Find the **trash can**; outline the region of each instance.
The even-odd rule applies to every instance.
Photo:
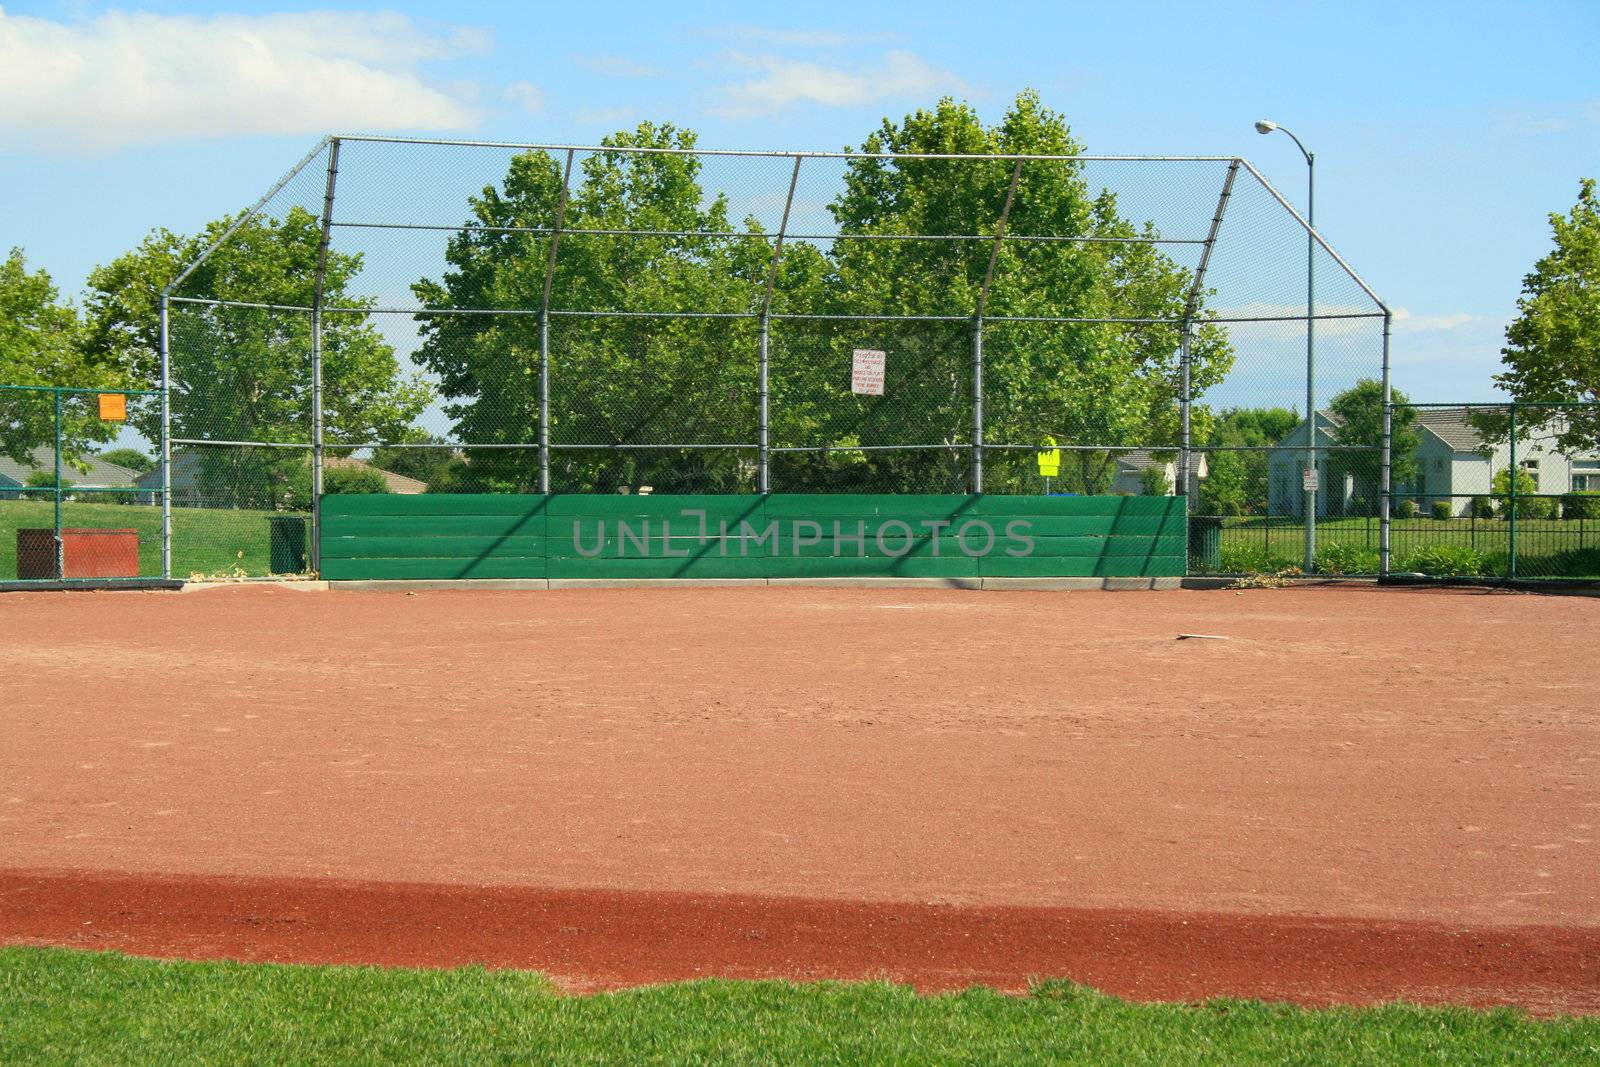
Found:
[[[270,574],[302,574],[307,568],[307,517],[299,514],[268,515],[269,531],[269,554]]]
[[[1219,516],[1191,516],[1189,520],[1188,537],[1188,549],[1190,560],[1190,571],[1200,573],[1218,573],[1221,569],[1221,534],[1224,520]]]

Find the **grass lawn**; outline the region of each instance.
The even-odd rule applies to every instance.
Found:
[[[1510,548],[1510,523],[1502,519],[1462,518],[1443,520],[1428,518],[1393,519],[1391,527],[1391,543],[1396,570],[1425,569],[1411,566],[1418,554],[1441,547],[1482,557],[1485,573],[1504,575]],[[1600,577],[1600,519],[1522,519],[1517,524],[1518,573],[1522,577]],[[1227,519],[1222,530],[1222,571],[1276,571],[1303,563],[1303,526],[1295,518],[1274,516]],[[1317,523],[1319,559],[1347,573],[1376,573],[1378,569],[1379,521],[1376,517],[1322,519]]]
[[[1311,1011],[1247,1001],[1215,1001],[1199,1006],[1133,1004],[1065,983],[1044,983],[1029,997],[1012,997],[981,989],[927,998],[889,984],[700,981],[582,997],[560,995],[537,973],[470,969],[446,971],[156,961],[57,949],[0,949],[0,1059],[7,1063],[343,1063],[347,1062],[841,1064],[901,1063],[1270,1064],[1594,1063],[1600,1056],[1600,1018],[1534,1021],[1518,1011],[1395,1006]]]
[[[275,514],[265,511],[174,507],[173,512],[173,577],[186,578],[195,573],[211,575],[233,574],[236,566],[246,575],[259,576],[270,574],[268,515]],[[159,506],[69,501],[63,504],[63,523],[65,527],[132,528],[139,531],[141,577],[159,577],[161,572],[161,511]],[[0,500],[0,581],[16,578],[16,529],[35,527],[50,528],[53,524],[53,502],[48,499]]]

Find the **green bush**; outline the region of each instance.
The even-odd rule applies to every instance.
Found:
[[[1251,543],[1245,544],[1225,544],[1220,551],[1220,573],[1231,574],[1276,573],[1299,565],[1299,559],[1292,560],[1276,551],[1269,553],[1263,545]]]
[[[1569,519],[1600,519],[1600,491],[1583,491],[1566,494],[1562,499],[1562,507],[1563,517]]]
[[[329,495],[338,494],[385,494],[391,491],[384,477],[378,470],[366,466],[354,467],[339,466],[326,469],[323,477],[324,493]]]
[[[1446,576],[1477,577],[1488,572],[1487,560],[1484,555],[1466,546],[1445,544],[1435,544],[1426,546],[1401,559],[1395,569],[1402,572],[1417,572],[1433,576]]]
[[[1520,520],[1547,520],[1556,518],[1558,513],[1557,501],[1554,497],[1540,496],[1519,496],[1515,500],[1516,517]],[[1512,511],[1512,501],[1508,498],[1499,501],[1499,513],[1502,518],[1510,518]]]
[[[38,488],[53,489],[56,485],[56,478],[53,470],[37,470],[28,474],[24,483],[27,488]]]
[[[1403,519],[1414,518],[1417,514],[1417,505],[1414,499],[1403,497],[1394,501],[1393,508],[1393,517]]]
[[[1434,500],[1431,505],[1431,515],[1436,520],[1448,520],[1454,518],[1453,507],[1453,500]]]
[[[1493,500],[1489,497],[1480,495],[1472,498],[1469,505],[1469,515],[1474,518],[1481,519],[1489,519],[1494,517],[1495,513]]]
[[[1379,567],[1379,553],[1355,545],[1335,542],[1321,546],[1315,556],[1315,568],[1318,573],[1333,575],[1366,574],[1378,573]]]

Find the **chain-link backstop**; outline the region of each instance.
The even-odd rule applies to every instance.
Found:
[[[162,302],[162,365],[173,538],[215,511],[315,515],[324,492],[739,493],[768,492],[1182,494],[1190,499],[1192,570],[1213,573],[1297,566],[1347,573],[1379,571],[1385,558],[1388,308],[1247,161],[1229,157],[956,156],[704,151],[643,131],[625,144],[585,147],[334,137],[320,144],[170,285]],[[853,382],[853,370],[881,360],[881,393]]]

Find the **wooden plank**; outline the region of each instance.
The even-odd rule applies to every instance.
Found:
[[[365,515],[340,515],[324,516],[323,537],[404,535],[419,536],[470,536],[543,535],[545,531],[545,516],[541,513],[531,514],[476,515],[463,514],[427,516]]]
[[[329,559],[324,561],[321,577],[332,580],[504,578],[546,578],[547,562],[542,558],[499,558],[477,559],[423,558],[369,558],[365,559]]]
[[[465,559],[488,557],[542,558],[547,554],[547,538],[541,535],[529,536],[419,536],[411,535],[357,536],[324,537],[322,544],[322,559],[397,558],[442,558]]]
[[[336,494],[323,496],[323,516],[381,515],[428,516],[441,515],[490,515],[531,514],[544,510],[548,498],[535,494]]]

